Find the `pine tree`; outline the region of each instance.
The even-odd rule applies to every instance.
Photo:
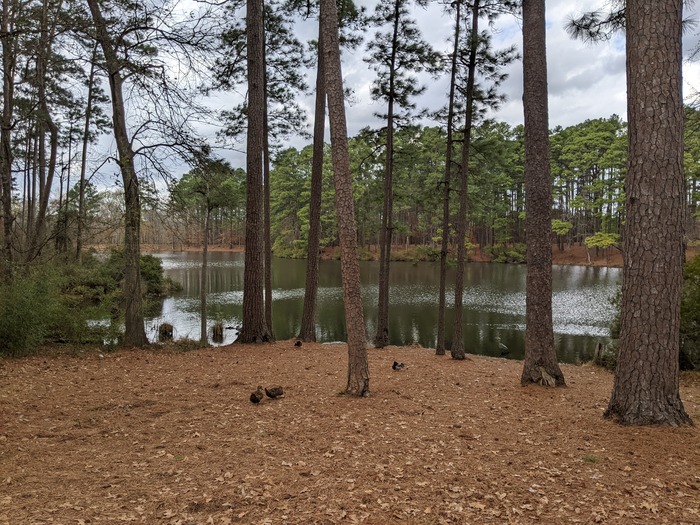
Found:
[[[410,17],[409,0],[383,0],[378,4],[373,19],[379,27],[388,26],[387,32],[378,32],[368,45],[369,57],[365,60],[370,63],[378,75],[371,88],[372,98],[388,103],[386,114],[380,116],[386,118],[386,145],[384,171],[384,202],[379,240],[380,250],[379,289],[377,331],[374,340],[375,347],[381,348],[389,344],[388,321],[390,262],[393,231],[393,217],[394,137],[396,126],[406,119],[415,108],[413,98],[425,91],[425,86],[421,86],[415,74],[422,71],[436,72],[440,65],[440,57],[423,38],[415,21]]]

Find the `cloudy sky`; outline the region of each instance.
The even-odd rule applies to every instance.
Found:
[[[572,40],[563,28],[570,17],[605,7],[605,0],[585,0],[574,2],[567,0],[547,0],[547,47],[550,127],[572,125],[588,119],[618,115],[626,119],[625,54],[623,34],[617,35],[607,42],[592,44]],[[343,72],[345,85],[355,90],[353,100],[347,107],[348,129],[351,136],[365,126],[378,127],[382,124],[373,114],[384,111],[384,105],[372,100],[369,93],[374,73],[363,60],[365,45],[355,51],[343,54]],[[426,10],[416,9],[415,14],[424,36],[437,50],[448,52],[451,48],[452,21],[443,15],[440,6],[436,4]],[[522,63],[519,59],[507,68],[509,76],[500,89],[507,95],[507,101],[493,117],[513,125],[523,122],[522,95]],[[495,48],[499,49],[514,45],[521,50],[522,36],[520,21],[512,17],[503,17],[497,22],[493,42]],[[429,88],[418,102],[419,107],[436,109],[445,104],[448,87],[448,77],[436,80],[428,79]],[[686,96],[700,90],[700,59],[694,63],[684,63],[684,91]],[[696,47],[700,30],[697,26],[684,35],[684,44],[686,51]],[[225,156],[236,166],[245,166],[245,159],[242,153],[226,152]],[[301,28],[305,38],[315,38],[315,22]],[[301,148],[309,142],[293,137],[287,145]],[[302,99],[311,116],[313,108],[313,95]],[[375,0],[360,0],[371,11]],[[685,17],[698,17],[696,13],[688,12]],[[311,73],[309,83],[313,86],[314,79]],[[226,103],[223,96],[217,103]]]
[[[546,22],[547,26],[548,80],[551,127],[575,124],[589,118],[607,117],[614,113],[624,117],[626,113],[625,62],[624,35],[620,34],[606,43],[590,44],[572,40],[563,28],[569,18],[605,5],[602,0],[587,0],[575,2],[568,0],[547,0]],[[349,125],[351,132],[373,121],[372,114],[376,109],[369,95],[369,86],[372,81],[372,73],[361,60],[362,52],[357,52],[352,56],[346,56],[344,75],[347,84],[355,88],[358,100],[349,111]],[[508,95],[508,101],[494,117],[512,124],[522,123],[522,61],[517,61],[508,67],[509,79],[502,85],[502,91]],[[425,36],[437,49],[446,51],[451,48],[448,38],[452,31],[451,21],[440,15],[440,8],[436,6],[427,11],[417,11],[417,18]],[[514,44],[521,50],[522,36],[520,21],[512,17],[502,17],[497,23],[497,31],[494,37],[494,47],[500,49]],[[434,101],[444,101],[447,90],[447,78],[433,83],[424,97],[425,103],[435,107]],[[685,64],[685,91],[700,90],[700,64]],[[686,47],[693,47],[697,42],[697,27],[685,36]]]

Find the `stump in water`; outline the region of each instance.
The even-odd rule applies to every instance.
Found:
[[[213,325],[212,330],[212,341],[216,343],[223,343],[224,339],[224,326],[222,322],[218,322]]]
[[[158,338],[160,342],[173,340],[173,334],[174,328],[172,324],[168,323],[164,323],[158,326]]]

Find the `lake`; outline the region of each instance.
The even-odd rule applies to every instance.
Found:
[[[506,345],[509,358],[522,359],[524,352],[526,266],[488,263],[468,263],[465,270],[464,313],[464,342],[467,353],[495,356],[504,355]],[[574,266],[553,266],[553,316],[555,340],[560,361],[574,363],[590,359],[596,343],[609,341],[609,326],[616,308],[610,303],[620,284],[621,268]],[[389,322],[391,345],[409,345],[416,343],[428,348],[435,347],[438,306],[439,265],[435,263],[411,263],[393,262],[391,268]],[[199,299],[201,254],[184,252],[154,254],[162,260],[166,276],[182,284],[183,290],[163,300],[159,315],[147,319],[147,331],[151,339],[155,338],[158,325],[166,321],[174,325],[176,338],[199,339]],[[233,342],[242,321],[244,253],[209,253],[209,284],[207,292],[209,326],[218,319],[226,325],[224,345]],[[302,315],[306,261],[274,258],[272,266],[273,298],[273,333],[277,340],[291,339],[298,335]],[[318,301],[317,341],[327,343],[344,341],[346,337],[339,261],[320,261]],[[378,284],[378,262],[361,262],[362,290],[368,341],[372,340],[376,331]],[[448,275],[446,327],[453,323],[454,273],[453,268]],[[452,339],[450,329],[446,340]]]

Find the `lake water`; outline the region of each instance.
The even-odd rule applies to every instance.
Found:
[[[464,311],[463,316],[466,353],[500,356],[504,352],[499,343],[507,346],[509,358],[522,359],[524,351],[526,267],[522,265],[468,263],[465,272]],[[554,266],[553,271],[553,314],[555,341],[560,362],[576,362],[591,358],[596,342],[608,342],[609,326],[616,311],[610,300],[616,293],[621,277],[621,269],[578,266]],[[393,262],[391,267],[389,329],[391,344],[408,345],[415,343],[430,348],[435,347],[438,306],[439,267],[437,263],[409,263]],[[154,338],[159,324],[169,322],[175,326],[175,338],[199,339],[199,298],[201,254],[178,252],[155,254],[162,259],[166,276],[182,284],[183,291],[163,300],[160,314],[147,320],[148,337]],[[228,327],[241,326],[242,316],[244,254],[209,253],[209,288],[207,292],[209,325],[219,319]],[[273,333],[277,340],[291,339],[298,335],[302,316],[306,261],[274,258],[272,266],[273,298]],[[317,341],[329,343],[343,341],[346,337],[339,261],[322,261],[320,267],[318,299]],[[372,340],[376,331],[378,284],[378,262],[362,262],[361,267],[362,290],[368,341]],[[450,270],[448,281],[446,327],[452,324],[454,270]],[[224,345],[234,341],[237,333],[233,327],[225,330]],[[450,329],[446,340],[452,339]]]

